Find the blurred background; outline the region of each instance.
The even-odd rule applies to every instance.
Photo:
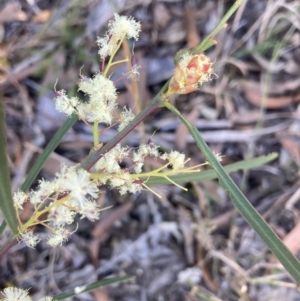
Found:
[[[10,285],[29,289],[34,298],[57,294],[110,276],[135,275],[134,280],[80,295],[72,300],[122,301],[187,300],[237,301],[300,300],[300,295],[290,277],[234,208],[225,191],[219,186],[217,180],[185,183],[187,193],[174,186],[154,186],[163,199],[158,199],[148,191],[135,195],[120,196],[118,192],[103,187],[99,205],[113,207],[104,211],[99,222],[79,221],[79,228],[62,247],[50,248],[42,241],[34,250],[22,244],[15,246],[0,263],[0,289]],[[122,48],[118,56],[125,57],[134,50],[140,69],[140,80],[136,83],[126,80],[118,82],[120,111],[124,105],[133,108],[137,114],[173,74],[175,54],[182,48],[194,48],[211,31],[234,2],[223,0],[144,0],[55,0],[0,0],[0,71],[1,97],[4,101],[6,116],[8,148],[13,191],[20,187],[34,162],[66,118],[54,109],[55,85],[57,90],[64,89],[71,95],[77,95],[79,72],[90,77],[99,71],[101,65],[95,40],[106,32],[108,22],[116,11],[120,15],[132,16],[142,24],[142,31],[139,40]],[[216,38],[218,44],[205,52],[214,63],[215,79],[209,83],[205,83],[198,92],[179,96],[173,100],[174,104],[199,130],[213,151],[223,155],[223,165],[275,152],[279,154],[276,161],[246,172],[234,172],[231,176],[247,197],[294,254],[300,254],[300,190],[299,186],[300,140],[300,4],[298,0],[244,0],[241,6]],[[122,142],[133,147],[150,138],[165,151],[176,150],[183,151],[195,166],[205,160],[186,129],[171,112],[161,109],[148,118],[144,123]],[[68,133],[42,169],[40,176],[50,180],[60,168],[61,161],[71,165],[82,161],[94,144],[91,131],[83,122],[78,122]],[[112,127],[101,136],[102,143],[109,141],[118,131]],[[113,70],[112,79],[120,77],[127,70],[125,65]],[[158,167],[158,163],[150,158],[146,162],[148,169]],[[45,238],[50,234],[38,227],[39,235]],[[25,218],[31,212],[29,206],[23,213]]]

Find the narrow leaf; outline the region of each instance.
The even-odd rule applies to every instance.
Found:
[[[189,121],[183,117],[177,109],[167,101],[165,101],[165,106],[178,116],[188,129],[194,138],[198,146],[210,164],[212,168],[214,168],[217,174],[222,187],[227,190],[234,205],[254,230],[260,237],[294,279],[299,286],[300,283],[300,263],[291,253],[282,242],[279,238],[247,199],[228,175],[224,169],[220,164],[213,153],[212,153],[197,129],[189,123]]]
[[[8,157],[6,149],[6,138],[5,117],[4,108],[3,97],[1,97],[0,104],[0,207],[3,214],[5,220],[14,234],[18,233],[17,228],[17,221],[15,209],[13,205],[11,186],[10,175],[8,161]],[[0,227],[4,229],[5,223]]]
[[[125,276],[121,277],[111,278],[95,282],[91,284],[77,288],[78,290],[75,289],[68,292],[53,296],[53,300],[61,300],[78,295],[81,293],[86,292],[88,292],[100,287],[105,286],[124,281],[131,279],[134,276]]]
[[[1,225],[0,228],[0,236],[1,236],[7,224],[5,220],[4,220]]]
[[[227,173],[236,171],[241,170],[246,170],[254,168],[265,164],[273,160],[279,156],[275,153],[273,153],[268,155],[241,161],[225,166],[223,167]],[[191,173],[168,176],[171,180],[179,184],[184,183],[195,181],[199,181],[216,179],[218,177],[213,168],[209,170]],[[154,177],[149,179],[145,179],[141,177],[142,180],[147,180],[146,185],[163,185],[172,184],[167,179],[159,177]]]
[[[51,140],[42,153],[39,157],[30,171],[25,181],[21,187],[21,190],[25,192],[28,190],[36,178],[42,167],[45,162],[50,155],[56,148],[59,144],[62,138],[78,119],[78,115],[72,115],[71,117],[67,119]]]

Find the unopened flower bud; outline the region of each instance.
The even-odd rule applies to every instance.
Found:
[[[205,82],[210,80],[213,73],[212,64],[207,56],[202,53],[198,54],[192,54],[186,53],[179,61],[176,66],[173,77],[171,79],[168,90],[167,95],[176,94],[186,94],[198,90],[201,85]]]

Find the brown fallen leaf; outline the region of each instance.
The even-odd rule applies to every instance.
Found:
[[[99,288],[95,290],[94,289],[93,294],[94,296],[96,301],[112,301],[112,300],[109,296],[107,290],[104,288]]]
[[[280,84],[277,82],[271,82],[268,87],[268,91],[274,96],[279,96],[284,94],[288,92],[292,92],[300,88],[300,78],[295,78],[297,79],[289,80],[284,82],[280,82]],[[251,90],[255,90],[259,91],[261,89],[261,85],[260,83],[255,81],[250,80],[248,81],[242,81],[238,84],[244,89]]]
[[[230,117],[230,120],[235,124],[241,125],[255,123],[261,118],[261,113],[259,109],[257,109],[253,110],[244,112],[237,112],[233,113]]]
[[[287,137],[289,136],[280,138],[280,142],[282,145],[293,158],[299,166],[300,162],[300,151],[299,147],[292,137]],[[280,136],[284,136],[282,134],[282,132]],[[279,136],[278,134],[277,136]]]
[[[294,101],[294,97],[293,96],[275,97],[265,97],[258,91],[247,91],[246,89],[245,94],[245,98],[252,104],[256,106],[262,106],[269,109],[277,109],[285,107],[289,105]]]
[[[98,261],[98,257],[100,246],[102,241],[106,239],[112,226],[116,220],[119,220],[125,215],[132,209],[133,204],[132,202],[128,202],[115,209],[109,210],[111,211],[109,215],[99,221],[93,231],[93,239],[92,243],[90,243],[89,247],[91,256],[94,266],[97,266]]]
[[[44,23],[48,21],[50,19],[52,12],[51,10],[43,10],[32,18],[32,22],[35,23]]]
[[[185,258],[186,258],[188,265],[192,265],[193,264],[195,260],[194,256],[193,243],[194,245],[193,234],[192,224],[189,222],[184,220],[179,223],[179,227],[182,233],[184,245]]]
[[[60,170],[62,162],[68,166],[72,166],[76,164],[76,163],[54,152],[53,151],[44,164],[43,167],[43,171],[52,176],[54,176],[56,172]],[[25,142],[25,147],[35,153],[40,154],[43,152],[43,149],[32,144],[33,143]]]
[[[227,58],[223,60],[221,60],[220,59],[219,64],[230,64],[234,65],[237,69],[239,69],[241,73],[245,76],[248,73],[250,64],[248,64],[242,61],[235,58]]]
[[[226,212],[221,214],[214,218],[210,219],[208,226],[211,227],[217,228],[224,227],[228,226],[230,222],[232,217],[234,214],[234,210],[230,210]]]
[[[288,210],[293,210],[296,203],[300,201],[300,188],[298,188],[289,198],[286,202],[285,207]]]
[[[195,193],[197,197],[199,206],[201,210],[204,217],[207,217],[207,207],[206,209],[207,200],[203,190],[202,189],[198,183],[199,182],[192,182],[192,185],[195,191]]]
[[[159,33],[158,38],[159,41],[162,41],[167,44],[175,44],[180,42],[184,40],[186,36],[186,31],[181,20],[174,20],[170,25],[165,28],[165,30]]]
[[[201,39],[200,38],[197,28],[196,21],[194,13],[190,7],[186,7],[185,12],[185,17],[186,33],[186,37],[188,48],[193,48],[199,45]]]
[[[203,279],[205,284],[213,291],[218,291],[219,286],[218,285],[212,274],[206,259],[207,252],[203,247],[199,241],[197,241],[197,258],[198,262],[197,265],[201,270],[203,273]]]
[[[94,229],[93,232],[93,237],[97,238],[101,238],[111,227],[115,222],[117,220],[119,220],[132,209],[133,203],[131,202],[126,202],[126,203],[112,210],[109,211],[111,211],[109,215],[100,221]]]
[[[19,3],[15,2],[10,2],[12,3],[7,3],[7,4],[0,12],[0,24],[5,22],[20,21],[26,21],[27,19],[27,15],[21,10],[21,6]]]
[[[27,201],[23,206],[23,210],[21,211],[20,212],[20,219],[23,221],[27,221],[32,215],[32,207],[31,203]]]
[[[155,3],[153,11],[154,21],[154,23],[158,25],[161,28],[165,28],[168,22],[170,21],[171,17],[169,12],[166,7],[163,3]]]
[[[250,103],[256,106],[262,106],[269,109],[276,109],[285,107],[289,105],[294,102],[299,102],[300,100],[300,94],[284,96],[266,96],[265,98],[263,91],[262,92],[260,83],[251,81],[247,82],[241,84],[243,92],[244,90],[245,97]],[[276,89],[274,88],[273,90],[273,83],[268,89],[269,92],[275,93]]]
[[[299,250],[300,252],[300,222],[298,222],[298,224],[287,234],[283,240],[283,242],[288,249],[295,255]]]

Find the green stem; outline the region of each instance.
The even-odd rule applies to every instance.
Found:
[[[98,122],[94,122],[93,129],[93,135],[94,147],[97,147],[99,144],[99,133],[98,126]]]
[[[129,61],[127,57],[126,59],[125,59],[111,63],[110,66],[111,67],[118,64],[123,63],[127,63]]]
[[[103,74],[103,75],[105,78],[112,64],[112,60],[113,60],[121,45],[125,37],[125,35],[123,35],[123,36],[118,43],[116,47],[110,57],[109,61]]]
[[[43,209],[39,211],[36,211],[35,214],[33,214],[27,222],[19,227],[21,233],[25,233],[29,227],[30,229],[34,224],[39,224],[39,220],[42,216],[51,211],[52,208],[58,207],[63,204],[69,199],[69,195],[67,195],[59,199],[55,200],[52,204]]]

